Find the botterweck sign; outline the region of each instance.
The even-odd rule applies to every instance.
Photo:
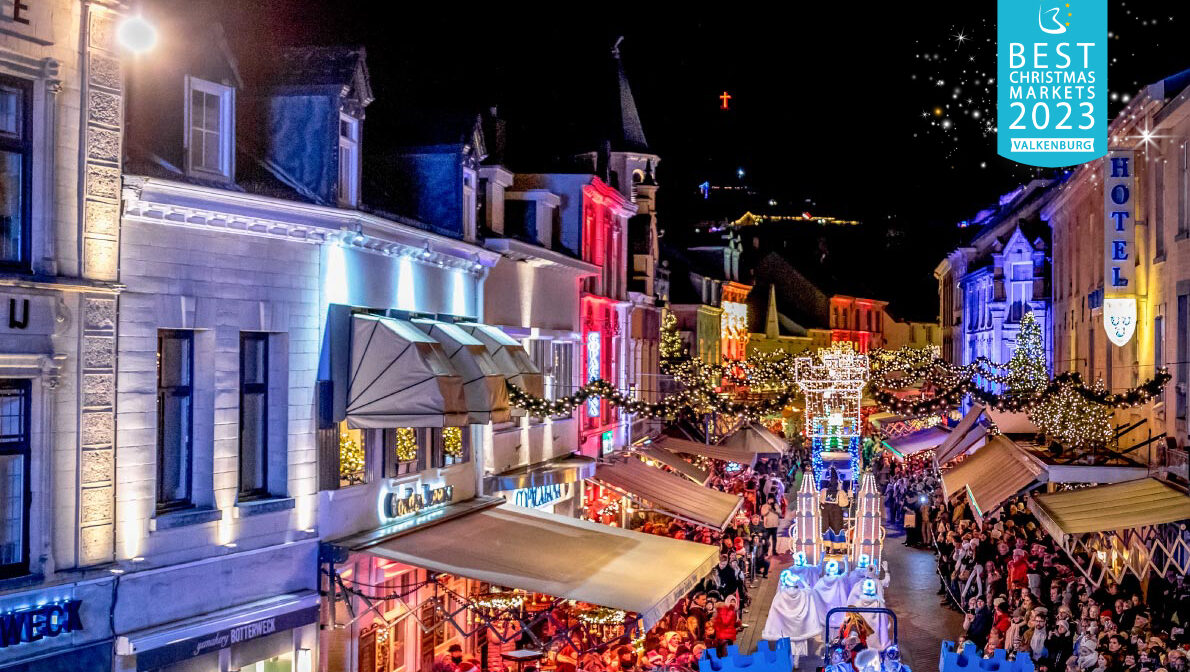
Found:
[[[0,649],[83,630],[84,626],[79,611],[82,604],[81,600],[68,599],[59,601],[7,611],[0,614]]]
[[[174,642],[165,646],[137,653],[136,665],[138,670],[153,670],[172,663],[214,652],[245,642],[307,625],[317,620],[319,607],[315,605],[310,607],[247,622],[206,634]]]
[[[1080,164],[1102,157],[1107,151],[1107,0],[998,0],[997,80],[997,153],[1027,166],[1056,167]]]
[[[1104,160],[1104,292],[1103,311],[1104,327],[1111,342],[1117,346],[1125,346],[1134,335],[1137,317],[1137,303],[1135,295],[1135,195],[1134,186],[1135,158],[1133,150],[1111,150]]]

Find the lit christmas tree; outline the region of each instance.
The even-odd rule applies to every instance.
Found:
[[[685,348],[677,328],[677,316],[667,310],[663,315],[659,352],[662,366],[664,367],[675,364],[686,357]]]
[[[1076,390],[1064,384],[1058,393],[1050,396],[1039,404],[1029,415],[1030,420],[1050,439],[1058,443],[1064,450],[1082,451],[1106,445],[1112,438],[1113,432],[1111,410],[1106,406],[1088,400]]]
[[[1031,311],[1024,314],[1022,318],[1014,352],[1007,364],[1007,372],[1006,390],[1009,394],[1016,395],[1036,394],[1044,389],[1049,381],[1046,365],[1045,353],[1041,328]]]

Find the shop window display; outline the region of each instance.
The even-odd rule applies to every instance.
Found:
[[[344,420],[339,427],[339,436],[340,460],[339,464],[340,480],[340,487],[362,484],[367,482],[366,460],[366,443],[364,431],[349,428]]]

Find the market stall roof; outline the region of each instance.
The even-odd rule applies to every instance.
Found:
[[[994,437],[976,453],[952,469],[942,474],[943,491],[947,499],[959,492],[965,491],[972,505],[973,512],[980,519],[997,508],[1006,500],[1015,495],[1035,481],[1046,481],[1045,465],[1027,454],[1006,437],[999,435]]]
[[[594,476],[596,465],[594,458],[576,455],[566,457],[531,465],[500,473],[488,478],[491,491],[508,491],[576,482]]]
[[[697,466],[672,452],[653,443],[637,448],[636,452],[643,457],[663,464],[700,485],[704,485],[709,477],[709,472]]]
[[[458,326],[483,343],[497,366],[508,382],[517,386],[528,393],[538,397],[544,396],[544,376],[520,343],[498,328],[490,325],[474,323],[462,323]]]
[[[648,465],[637,459],[629,458],[598,465],[594,479],[626,494],[647,501],[656,509],[670,516],[719,530],[726,528],[742,503],[741,496],[728,494],[699,485],[685,478]]]
[[[732,462],[751,467],[756,463],[757,453],[746,452],[711,444],[706,444],[674,437],[664,436],[655,441],[653,445],[658,446],[673,453],[682,453],[710,458],[727,462]]]
[[[503,586],[639,613],[647,630],[692,589],[718,562],[718,547],[624,530],[600,524],[503,504],[411,530],[358,550],[399,562]]]
[[[986,430],[977,424],[984,411],[984,406],[976,405],[964,416],[956,427],[951,432],[949,437],[938,446],[935,452],[935,466],[941,467],[951,460],[966,452],[980,439],[985,438]]]
[[[1190,496],[1152,477],[1126,482],[1095,486],[1071,491],[1034,495],[1028,504],[1043,527],[1052,537],[1060,542],[1068,535],[1117,530],[1177,522],[1190,519]]]
[[[347,422],[350,427],[360,429],[408,427],[432,427],[461,426],[467,423],[467,408],[462,377],[455,372],[442,345],[409,322],[392,318],[357,314],[352,317],[352,356],[347,406]]]
[[[869,422],[878,428],[885,424],[903,420],[905,419],[905,417],[886,411],[876,412],[867,417]]]
[[[926,429],[892,439],[887,439],[882,443],[899,457],[904,458],[920,452],[936,448],[950,436],[949,431],[936,427],[931,427]]]
[[[441,343],[455,370],[464,379],[464,390],[469,422],[478,424],[507,422],[510,418],[509,397],[504,375],[490,356],[485,345],[456,324],[429,319],[413,319],[413,323],[434,339]]]
[[[747,422],[720,443],[722,448],[738,451],[743,453],[766,454],[776,453],[781,454],[787,451],[789,447],[786,441],[767,429],[753,422]]]

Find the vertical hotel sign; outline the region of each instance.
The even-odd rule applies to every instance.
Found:
[[[998,0],[997,84],[997,152],[1001,156],[1026,165],[1045,167],[1071,166],[1103,157],[1107,148],[1107,0]]]
[[[1137,316],[1137,304],[1134,292],[1135,258],[1135,231],[1134,150],[1111,150],[1104,160],[1104,249],[1105,253],[1103,319],[1108,338],[1117,346],[1124,346],[1134,335]]]

